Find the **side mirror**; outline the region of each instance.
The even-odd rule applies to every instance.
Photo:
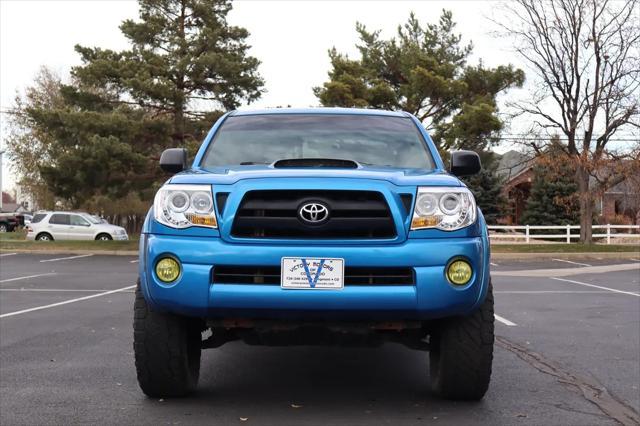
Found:
[[[459,177],[477,174],[481,169],[481,163],[479,155],[475,152],[471,151],[462,150],[458,151],[451,152],[450,173]]]
[[[171,148],[165,150],[162,154],[160,160],[160,166],[162,170],[171,173],[177,173],[187,168],[187,151],[183,148]]]

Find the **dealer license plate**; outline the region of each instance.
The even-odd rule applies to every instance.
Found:
[[[286,289],[342,289],[344,286],[344,259],[330,258],[303,258],[285,257],[281,259],[281,288]]]

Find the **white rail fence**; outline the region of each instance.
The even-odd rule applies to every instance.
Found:
[[[565,240],[567,244],[571,243],[571,239],[578,240],[580,236],[580,225],[557,225],[549,226],[527,225],[512,226],[494,225],[488,225],[489,235],[491,239],[505,239],[522,240],[526,243],[536,239],[560,239]],[[631,238],[640,239],[640,225],[592,225],[593,238],[606,238],[606,244],[611,244],[611,239],[626,238]],[[558,231],[558,233],[547,234],[534,232],[541,230],[547,230]],[[604,230],[604,232],[597,233],[600,230]]]

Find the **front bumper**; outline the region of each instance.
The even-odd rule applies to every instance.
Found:
[[[210,238],[147,234],[142,234],[140,245],[140,273],[142,290],[148,302],[154,309],[205,318],[242,318],[339,319],[369,320],[378,319],[430,319],[467,314],[475,310],[484,300],[489,282],[489,247],[486,235],[479,237],[427,239],[408,239],[401,244],[364,246],[360,245],[272,245],[227,243],[219,238]],[[280,265],[281,257],[344,258],[347,266],[412,267],[415,272],[415,285],[392,285],[346,286],[341,290],[284,290],[274,285],[212,283],[214,265]],[[451,286],[445,276],[445,266],[455,257],[467,258],[475,272],[469,284],[461,287]],[[182,273],[175,283],[167,285],[158,280],[153,270],[158,259],[168,254],[176,258],[182,263]]]

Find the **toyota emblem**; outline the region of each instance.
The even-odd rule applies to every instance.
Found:
[[[310,202],[312,203],[307,203],[301,206],[298,212],[300,219],[305,222],[311,224],[319,224],[323,222],[328,219],[329,215],[329,210],[326,205],[316,202]]]

